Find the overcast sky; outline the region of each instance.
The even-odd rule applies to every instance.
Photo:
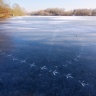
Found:
[[[8,0],[8,1],[10,4],[11,5],[15,3],[16,3],[23,7],[28,11],[33,11],[49,8],[65,8],[67,10],[79,8],[96,8],[96,0]]]

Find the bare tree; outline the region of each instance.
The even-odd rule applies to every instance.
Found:
[[[14,16],[20,16],[25,15],[25,9],[21,7],[17,4],[14,4],[12,9]]]
[[[9,17],[10,8],[8,4],[7,4],[2,0],[0,0],[0,18],[4,18]]]
[[[96,9],[93,9],[92,12],[92,16],[96,16]]]

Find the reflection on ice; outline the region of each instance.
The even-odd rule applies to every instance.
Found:
[[[17,16],[10,19],[17,19],[15,20],[19,19],[23,19],[25,17],[23,16]]]
[[[96,18],[92,18],[90,15],[90,17],[87,16],[81,17],[83,16],[56,16],[58,17],[54,17],[51,19],[58,20],[90,20],[89,18],[91,18],[91,20],[93,20],[95,19],[96,21]]]

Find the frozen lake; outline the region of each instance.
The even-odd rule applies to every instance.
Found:
[[[86,17],[74,17],[76,16],[70,17],[72,16],[66,17],[43,17],[37,16],[39,17],[33,17],[27,16],[25,17],[17,17],[9,19],[5,21],[1,21],[0,24],[0,96],[96,96],[96,17],[90,17],[92,16]]]

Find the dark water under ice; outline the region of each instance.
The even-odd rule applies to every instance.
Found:
[[[5,21],[0,22],[0,96],[96,96],[96,17],[62,17],[31,17],[25,16],[27,17],[18,17],[9,19]]]

